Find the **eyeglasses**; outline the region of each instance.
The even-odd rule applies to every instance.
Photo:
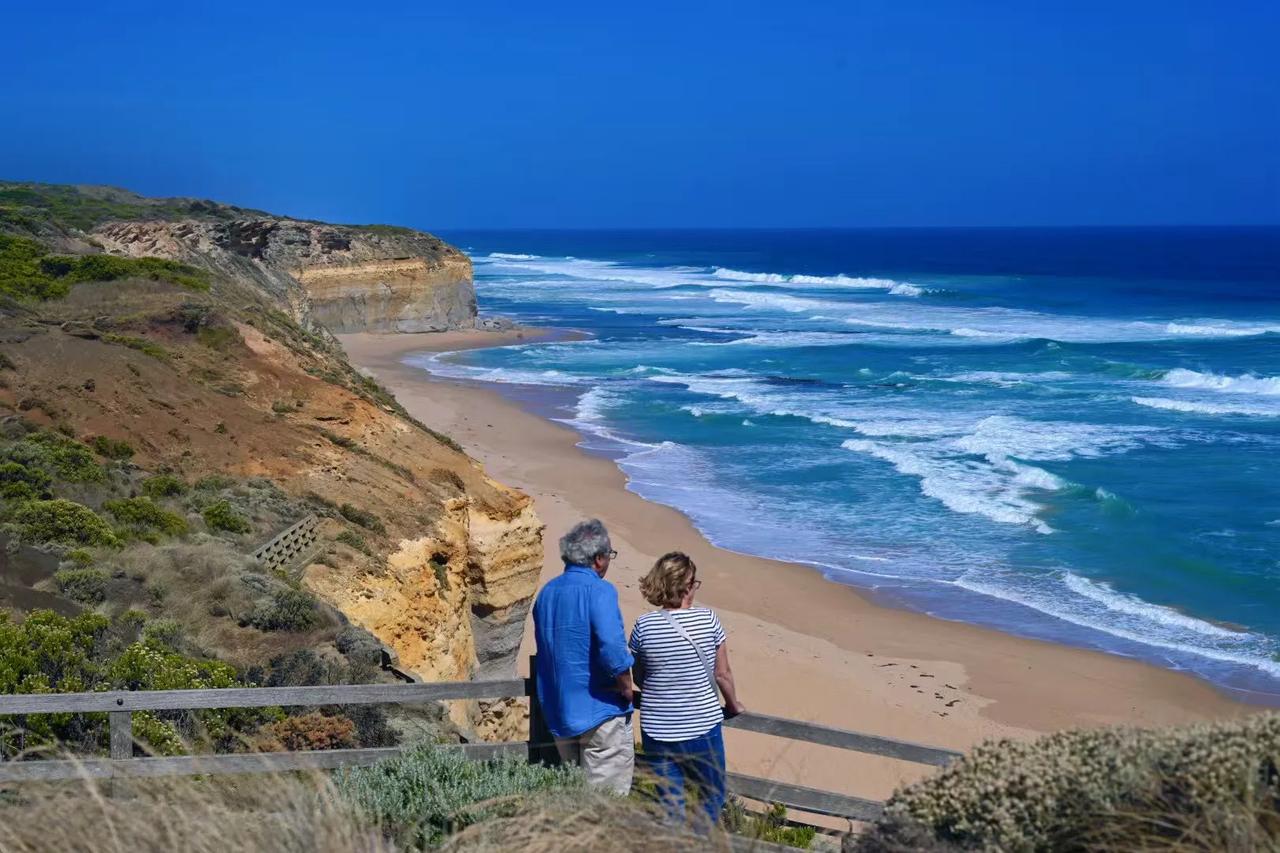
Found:
[[[695,579],[691,584],[691,589],[696,590],[701,588],[703,582],[700,580]]]
[[[602,555],[606,556],[610,559],[616,559],[619,553],[615,550],[610,550]]]

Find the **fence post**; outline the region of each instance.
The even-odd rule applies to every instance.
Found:
[[[555,749],[553,738],[548,728],[538,699],[536,687],[537,654],[529,656],[529,676],[526,682],[526,691],[529,701],[529,732],[528,759],[530,763],[553,765],[560,763],[558,750]]]
[[[113,711],[109,713],[110,735],[110,753],[113,760],[131,759],[133,752],[133,742],[131,726],[131,711]]]
[[[133,742],[130,711],[109,711],[110,756],[113,761],[132,759],[133,749]],[[125,795],[124,780],[115,777],[113,768],[113,776],[107,782],[107,795],[113,798]]]

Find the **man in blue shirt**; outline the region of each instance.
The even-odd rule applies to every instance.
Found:
[[[630,790],[634,766],[634,736],[631,723],[633,688],[630,671],[634,661],[627,645],[616,589],[603,578],[615,556],[605,525],[595,519],[577,524],[559,541],[565,572],[541,589],[533,609],[537,656],[536,689],[542,710],[562,760],[582,766],[590,784],[624,795]]]

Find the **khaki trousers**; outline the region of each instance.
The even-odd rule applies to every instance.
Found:
[[[608,790],[620,795],[629,794],[634,772],[634,735],[630,715],[623,715],[608,720],[576,737],[556,740],[556,747],[563,762],[576,764],[584,770],[588,785]]]

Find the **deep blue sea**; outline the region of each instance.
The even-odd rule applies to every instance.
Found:
[[[882,601],[1024,635],[1105,650],[1195,672],[1227,688],[1280,694],[1280,229],[1016,229],[800,231],[475,232],[445,234],[473,256],[481,310],[527,323],[585,330],[591,339],[410,358],[432,373],[497,383],[539,400],[582,433],[585,447],[615,457],[637,494],[683,510],[713,542],[734,550],[810,564],[832,580],[870,590]]]

